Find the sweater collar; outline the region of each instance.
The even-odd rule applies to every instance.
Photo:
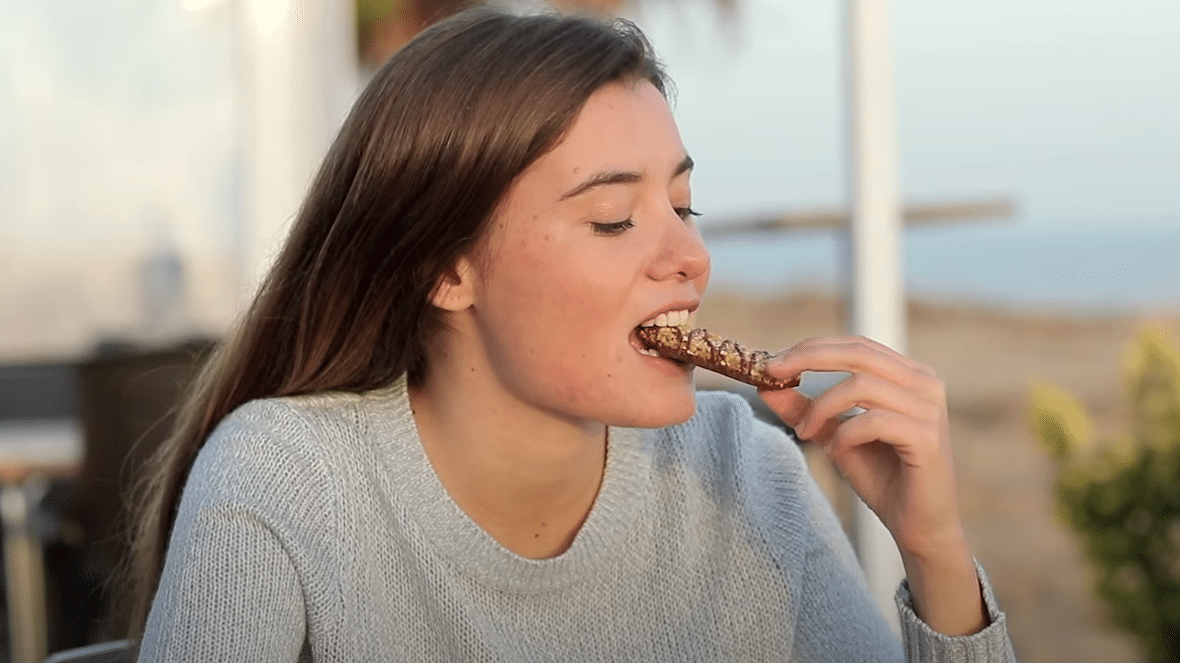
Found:
[[[654,430],[612,427],[608,429],[607,462],[600,490],[586,519],[568,550],[556,557],[542,560],[527,559],[505,548],[461,510],[444,487],[425,453],[410,407],[404,375],[387,389],[371,392],[366,400],[368,423],[380,456],[386,462],[396,500],[432,547],[460,571],[488,585],[514,592],[542,591],[579,582],[599,566],[619,559],[650,501],[650,479]]]

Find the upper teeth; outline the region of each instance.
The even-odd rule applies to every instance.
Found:
[[[658,316],[642,324],[641,326],[683,326],[687,324],[689,317],[689,310],[678,310],[676,311],[671,311],[659,314]]]

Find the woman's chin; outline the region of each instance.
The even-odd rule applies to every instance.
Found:
[[[611,424],[617,426],[631,428],[661,428],[681,424],[691,418],[695,412],[695,390],[689,385],[687,388],[675,390],[668,392],[644,394],[639,400],[641,406],[628,411]]]

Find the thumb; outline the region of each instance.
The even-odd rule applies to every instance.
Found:
[[[775,390],[759,390],[758,394],[763,400],[785,423],[793,428],[798,425],[812,403],[812,399],[800,392],[794,388]]]

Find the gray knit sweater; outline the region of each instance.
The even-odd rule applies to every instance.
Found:
[[[984,577],[980,578],[993,625],[971,637],[946,637],[932,631],[914,615],[903,583],[897,599],[906,644],[898,642],[867,593],[855,557],[828,503],[814,484],[793,441],[778,429],[757,420],[741,398],[721,393],[698,393],[696,416],[684,424],[659,430],[610,429],[607,467],[597,501],[568,551],[547,561],[522,558],[499,545],[458,508],[434,474],[417,435],[402,379],[390,388],[359,395],[337,393],[250,402],[227,417],[200,452],[185,489],[141,650],[140,661],[295,661],[300,658],[324,662],[411,661],[833,661],[1013,661],[1005,620]]]

